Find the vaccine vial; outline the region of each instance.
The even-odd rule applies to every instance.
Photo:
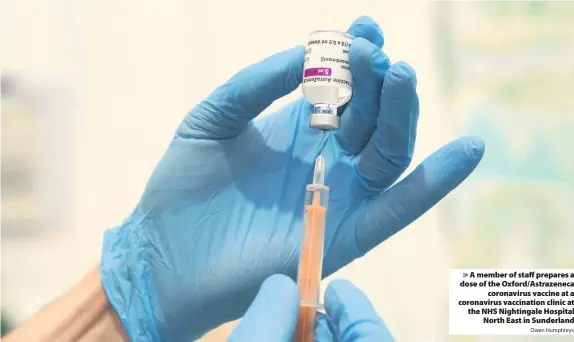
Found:
[[[352,98],[352,77],[349,62],[349,49],[353,39],[352,35],[344,32],[323,30],[310,33],[306,47],[305,54],[302,88],[304,96],[314,107],[313,113],[310,117],[310,127],[323,130],[337,130],[340,125],[340,117],[337,110]]]

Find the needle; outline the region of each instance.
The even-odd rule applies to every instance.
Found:
[[[323,154],[324,147],[325,141],[326,131],[324,130],[322,130],[322,135],[320,147],[321,147],[320,152],[321,157]]]

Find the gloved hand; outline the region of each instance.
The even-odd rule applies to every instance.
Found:
[[[117,312],[132,340],[186,341],[197,338],[223,323],[242,317],[264,279],[275,273],[296,276],[302,225],[304,188],[311,180],[314,161],[319,152],[320,133],[307,127],[312,107],[305,99],[299,99],[275,113],[252,120],[274,101],[296,89],[301,82],[305,48],[297,47],[274,55],[241,71],[189,112],[177,130],[172,142],[154,171],[138,205],[122,225],[105,233],[101,266],[101,278],[109,300]],[[356,37],[350,49],[350,65],[354,78],[354,96],[344,111],[340,130],[327,136],[324,154],[327,165],[326,183],[331,189],[326,228],[324,277],[363,255],[419,217],[467,177],[481,159],[484,147],[481,139],[463,138],[446,145],[427,159],[402,181],[391,187],[412,160],[419,109],[414,70],[405,63],[391,64],[381,50],[383,38],[380,28],[369,18],[363,17],[355,21],[348,31]]]
[[[325,293],[325,305],[326,315],[319,316],[315,333],[315,341],[322,342],[336,341],[341,342],[390,342],[394,340],[382,320],[377,314],[367,297],[351,283],[345,280],[334,280],[328,286]],[[298,290],[296,284],[289,278],[283,275],[274,275],[264,281],[255,299],[244,316],[229,337],[229,342],[265,341],[270,342],[292,342],[297,323],[299,304]]]

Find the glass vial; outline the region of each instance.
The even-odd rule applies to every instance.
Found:
[[[313,31],[309,36],[306,48],[302,86],[304,97],[314,105],[314,111],[310,118],[310,127],[325,130],[334,130],[340,127],[340,118],[337,114],[337,109],[347,103],[352,98],[352,77],[349,62],[349,49],[354,37],[347,33],[336,31]]]

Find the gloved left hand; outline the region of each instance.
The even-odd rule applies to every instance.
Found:
[[[326,315],[322,314],[318,316],[315,334],[315,342],[330,342],[334,341],[343,342],[390,342],[395,341],[380,317],[379,317],[365,294],[348,281],[338,279],[331,282],[328,286],[325,293],[325,305]],[[244,316],[229,337],[229,342],[265,341],[270,342],[292,342],[296,327],[299,309],[299,301],[297,285],[289,278],[282,275],[273,275],[264,282],[255,299]]]
[[[224,323],[238,318],[244,314],[264,279],[276,272],[296,277],[301,234],[305,185],[310,182],[315,159],[319,153],[320,133],[308,127],[312,106],[303,98],[263,118],[252,120],[273,101],[293,91],[300,85],[303,72],[304,48],[300,46],[274,55],[241,71],[189,112],[178,129],[172,142],[154,172],[137,207],[121,226],[106,232],[102,251],[101,278],[109,300],[133,341],[189,341]],[[483,145],[479,138],[461,138],[441,148],[400,182],[393,185],[410,163],[413,153],[419,105],[414,70],[404,62],[392,64],[382,51],[383,37],[380,29],[369,17],[356,20],[348,31],[356,37],[349,50],[350,66],[354,79],[354,93],[342,116],[341,129],[326,136],[324,154],[327,165],[326,184],[331,187],[326,227],[323,275],[327,276],[364,254],[423,214],[468,176],[482,157]]]

